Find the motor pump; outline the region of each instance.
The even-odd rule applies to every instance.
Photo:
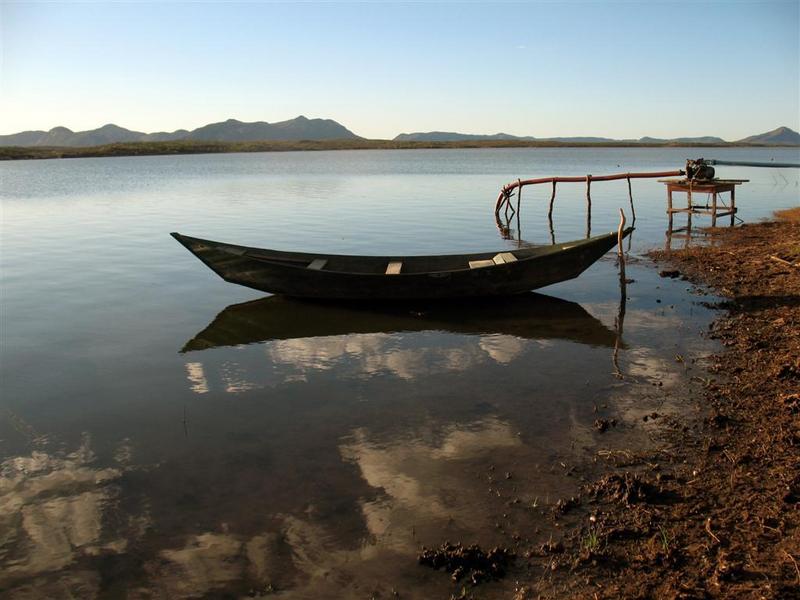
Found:
[[[694,181],[706,181],[713,180],[715,176],[715,170],[704,158],[700,158],[696,159],[687,159],[685,171],[687,179]]]

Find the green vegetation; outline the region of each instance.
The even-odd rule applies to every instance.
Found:
[[[589,529],[587,534],[583,540],[582,545],[587,551],[592,552],[599,550],[600,546],[600,538],[598,533],[593,527]]]
[[[662,546],[665,553],[669,554],[672,539],[662,525],[658,525],[659,533],[659,538]]]
[[[0,147],[0,160],[68,158],[187,154],[262,152],[397,149],[517,148],[536,147],[661,147],[670,146],[693,147],[708,147],[708,144],[643,143],[623,142],[580,143],[566,142],[505,140],[434,142],[355,139],[346,140],[229,142],[176,141],[120,143],[88,147]],[[741,145],[737,144],[714,144],[718,147]]]

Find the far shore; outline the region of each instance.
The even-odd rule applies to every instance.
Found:
[[[713,147],[756,147],[775,148],[800,147],[795,145],[778,145],[731,143],[717,144],[604,142],[573,142],[499,140],[432,142],[356,139],[350,140],[219,142],[182,141],[121,143],[87,147],[22,147],[18,146],[0,147],[0,160],[13,160],[166,155],[265,152],[359,150],[467,149],[496,148],[608,148]]]

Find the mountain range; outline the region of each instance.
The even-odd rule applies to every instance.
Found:
[[[432,132],[404,133],[395,137],[393,141],[420,142],[499,141],[529,141],[571,143],[612,143],[616,142],[629,143],[658,144],[721,144],[730,143],[716,136],[684,137],[666,139],[662,138],[644,137],[636,139],[618,139],[599,137],[561,137],[539,138],[528,136],[521,137],[503,133],[488,135],[480,135],[434,131]],[[764,133],[751,136],[731,143],[776,145],[800,145],[800,133],[786,127],[780,127],[774,130]]]
[[[274,141],[323,140],[360,139],[357,135],[335,121],[328,119],[308,119],[302,115],[294,119],[273,123],[269,123],[261,121],[248,123],[232,119],[222,122],[209,124],[190,131],[182,129],[170,132],[145,133],[126,129],[113,124],[108,124],[94,130],[74,132],[65,127],[56,127],[48,131],[28,131],[7,135],[0,135],[0,146],[51,146],[84,147],[117,143],[173,141],[177,140],[238,142],[267,140]]]
[[[509,134],[502,133],[483,135],[485,134],[467,134],[451,132],[432,131],[434,132],[402,133],[395,137],[393,141],[422,142],[435,142],[488,141],[548,141],[582,143],[598,143],[619,141],[610,138],[596,137],[572,137],[538,138],[531,136],[516,136]]]
[[[48,131],[38,130],[0,136],[0,147],[18,146],[27,147],[87,147],[118,143],[175,141],[180,140],[212,142],[292,141],[309,140],[359,140],[363,139],[342,125],[330,119],[308,118],[300,116],[294,119],[273,123],[263,122],[244,122],[233,119],[206,125],[190,131],[182,129],[171,132],[144,133],[109,124],[93,130],[75,132],[65,127],[56,127]],[[433,131],[431,132],[403,133],[393,138],[395,142],[459,142],[486,141],[584,143],[701,144],[726,144],[725,140],[714,136],[686,137],[667,139],[647,137],[636,139],[616,139],[600,137],[562,137],[540,138],[529,136],[518,136],[502,133],[487,135]],[[780,127],[774,130],[742,139],[732,143],[772,145],[800,145],[800,134],[787,127]]]

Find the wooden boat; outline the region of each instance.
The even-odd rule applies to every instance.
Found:
[[[191,237],[175,233],[170,234],[224,280],[265,292],[295,297],[326,299],[416,299],[508,295],[522,293],[576,277],[617,244],[617,231],[583,240],[551,245],[475,254],[422,256],[359,256],[289,252],[240,246]],[[631,227],[622,233],[630,234]]]
[[[576,303],[536,293],[523,294],[497,298],[475,298],[456,303],[441,301],[424,301],[376,304],[368,307],[353,306],[352,302],[318,302],[274,296],[229,306],[219,313],[209,325],[186,343],[181,352],[187,352],[281,340],[361,334],[436,331],[470,335],[486,335],[503,334],[525,339],[561,339],[599,347],[613,347],[616,341],[616,334]]]

